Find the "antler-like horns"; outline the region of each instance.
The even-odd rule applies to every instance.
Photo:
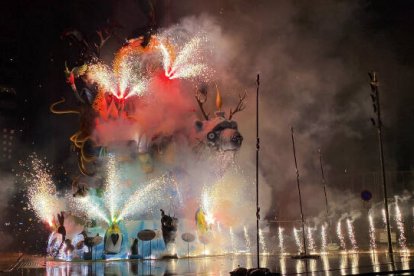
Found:
[[[207,94],[200,90],[197,90],[195,96],[196,99],[203,116],[206,119],[204,120],[208,120],[209,119],[209,115],[205,112],[203,105],[206,102],[207,98]]]
[[[246,106],[245,105],[245,99],[247,95],[247,92],[245,92],[243,96],[239,95],[239,102],[234,110],[230,109],[229,121],[230,120],[231,120],[234,114],[235,114],[240,111],[242,111],[244,110]]]

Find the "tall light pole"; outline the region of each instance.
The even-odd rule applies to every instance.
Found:
[[[257,262],[257,267],[260,268],[260,258],[259,253],[260,255],[259,230],[260,210],[259,203],[259,152],[260,148],[259,129],[259,96],[260,78],[259,74],[257,74],[256,85],[257,85],[256,96],[256,225],[257,229],[256,238]]]
[[[373,102],[373,107],[374,111],[377,115],[377,120],[371,119],[373,123],[377,128],[379,148],[379,156],[381,168],[381,177],[383,189],[384,199],[384,205],[386,217],[386,224],[388,243],[388,251],[392,259],[393,250],[392,245],[390,226],[390,222],[388,204],[388,195],[387,190],[385,169],[383,148],[382,131],[381,110],[380,103],[379,84],[376,72],[369,72],[370,81],[370,85],[372,94],[371,93],[371,98]]]
[[[293,150],[294,161],[295,165],[296,173],[296,178],[298,193],[299,197],[300,209],[301,218],[302,236],[303,248],[304,252],[300,252],[300,255],[307,256],[306,236],[305,231],[305,225],[303,212],[302,201],[300,185],[300,178],[297,161],[296,154],[295,142],[294,137],[294,131],[292,126],[291,128],[291,135]]]
[[[321,175],[323,187],[324,192],[325,202],[326,214],[328,220],[329,218],[329,214],[328,201],[326,187],[326,181],[323,167],[322,156],[321,149],[319,149],[319,159],[320,163]]]

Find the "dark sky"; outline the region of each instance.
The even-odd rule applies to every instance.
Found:
[[[288,88],[287,80],[282,81],[282,72],[292,69],[319,72],[325,82],[340,80],[342,87],[326,104],[320,93],[314,97],[319,103],[304,106],[299,115],[287,123],[299,129],[299,139],[319,140],[325,147],[329,173],[336,174],[352,167],[360,173],[378,169],[375,133],[374,129],[369,129],[370,105],[367,71],[374,69],[379,70],[383,94],[386,155],[390,170],[410,170],[414,165],[414,132],[413,128],[414,112],[414,72],[413,68],[414,48],[414,1],[408,1],[314,1],[237,1],[233,0],[219,1],[164,0],[155,2],[157,23],[160,28],[177,22],[183,17],[205,13],[215,18],[225,34],[239,39],[247,54],[232,61],[240,76],[254,76],[258,71],[262,72],[264,93],[267,102],[281,103],[274,105],[287,112],[281,105],[291,101],[303,101],[291,93],[273,93],[271,89]],[[107,55],[121,45],[123,39],[129,38],[147,26],[144,1],[123,0],[119,1],[78,0],[62,1],[1,1],[0,36],[0,84],[15,87],[20,105],[15,115],[24,130],[20,148],[20,158],[34,151],[46,156],[57,169],[57,178],[65,181],[65,171],[76,170],[76,159],[67,138],[76,131],[79,123],[75,117],[53,116],[49,111],[50,104],[64,96],[70,105],[76,105],[76,100],[70,97],[71,91],[65,82],[63,71],[65,60],[74,65],[80,63],[78,49],[62,38],[62,33],[69,28],[79,29],[86,37],[94,39],[96,30],[110,24],[120,25],[117,34],[107,49]],[[279,176],[274,169],[281,160],[274,160],[272,156],[280,153],[271,150],[263,154],[262,174],[268,183],[276,183]],[[272,117],[264,116],[263,138],[265,143],[281,133],[272,129]],[[274,45],[274,51],[279,51],[278,45],[283,45],[290,61],[278,59],[273,63],[266,61],[265,54],[272,51]],[[321,127],[322,122],[328,122],[330,135],[326,140],[319,134],[312,131],[312,119]],[[365,110],[356,112],[362,116],[357,120],[350,115],[355,99],[366,99],[366,103],[356,106]],[[329,70],[329,66],[320,66],[321,56],[325,60],[336,60],[342,69]],[[333,127],[350,129],[354,136],[331,131]],[[304,158],[303,165],[305,172],[316,166]],[[366,82],[366,94],[361,96],[355,95]],[[286,113],[275,111],[274,116],[282,119]],[[246,136],[254,136],[253,131],[245,127]],[[323,120],[320,115],[326,109],[328,118]],[[348,74],[342,78],[335,75],[344,72]],[[299,140],[299,146],[314,145],[306,142],[301,145]],[[289,137],[286,130],[286,142],[289,146]],[[263,113],[269,114],[265,103]],[[284,189],[274,188],[276,194]],[[249,83],[245,78],[238,83]],[[301,87],[300,78],[295,85]],[[368,153],[361,153],[363,149],[368,149]],[[258,31],[252,31],[256,26]]]

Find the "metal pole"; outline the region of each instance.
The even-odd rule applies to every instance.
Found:
[[[392,258],[393,251],[392,244],[391,236],[390,225],[388,202],[388,196],[386,183],[386,179],[383,148],[382,131],[381,111],[380,104],[380,97],[378,88],[379,84],[377,77],[376,72],[369,73],[371,79],[370,86],[371,84],[371,89],[374,94],[375,98],[374,107],[374,112],[376,104],[377,122],[377,128],[379,147],[379,155],[381,167],[381,178],[383,187],[384,199],[384,205],[386,216],[386,223],[388,243],[388,251]]]
[[[301,192],[300,187],[299,172],[297,162],[296,153],[294,135],[294,131],[292,126],[291,129],[291,135],[293,148],[293,152],[295,165],[296,173],[297,185],[299,197],[300,209],[301,217],[302,233],[303,243],[304,255],[307,255],[306,240],[305,230],[304,223],[304,219],[302,203]]]
[[[259,74],[257,74],[256,85],[257,83],[256,98],[256,225],[257,229],[256,238],[257,262],[257,267],[260,268],[260,255],[259,257],[260,252],[259,231],[260,210],[259,203],[259,152],[260,148],[259,129],[259,96],[260,78]]]

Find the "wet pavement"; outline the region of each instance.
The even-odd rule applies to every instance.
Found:
[[[240,266],[249,268],[255,266],[256,256],[252,255],[225,255],[219,256],[186,258],[165,260],[145,260],[78,262],[49,261],[45,257],[35,256],[24,256],[18,263],[12,273],[19,275],[229,275],[230,271]],[[348,253],[346,254],[336,254],[322,255],[318,260],[295,260],[288,256],[266,255],[261,257],[261,267],[267,267],[273,272],[277,272],[288,275],[300,274],[319,275],[345,275],[377,272],[396,271],[409,275],[414,274],[414,270],[410,272],[414,265],[413,254],[394,254],[394,267],[387,253]]]
[[[23,254],[21,253],[0,253],[0,272],[5,272],[13,270],[14,267],[17,263],[20,258],[21,258]]]

